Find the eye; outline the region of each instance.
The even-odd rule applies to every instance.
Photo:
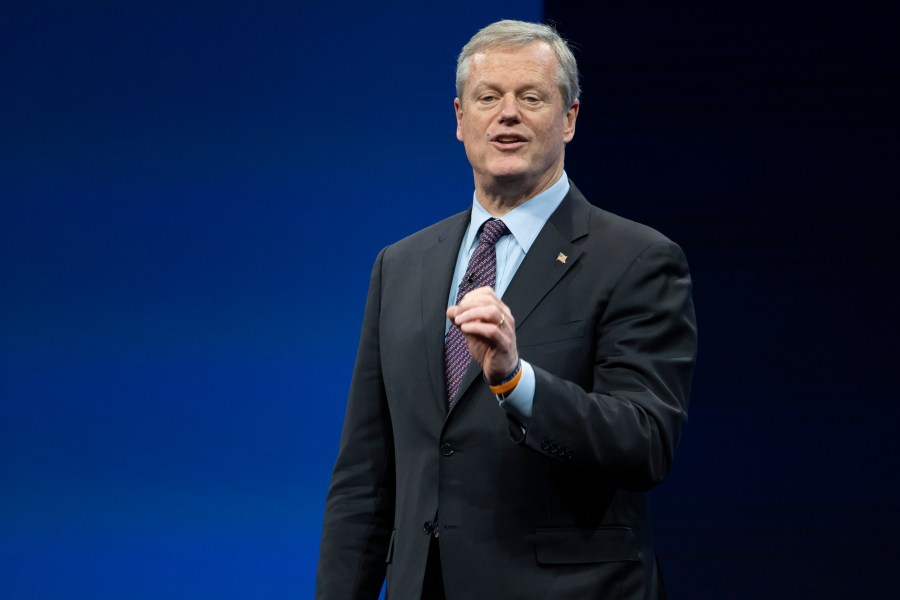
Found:
[[[521,100],[520,101],[523,106],[530,109],[538,109],[543,106],[545,102],[544,98],[540,95],[534,92],[530,92],[521,96]]]

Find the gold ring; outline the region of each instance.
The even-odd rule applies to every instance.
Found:
[[[498,327],[502,327],[505,321],[505,315],[501,314],[501,318],[497,325]]]

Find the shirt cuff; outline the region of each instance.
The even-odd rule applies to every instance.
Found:
[[[535,374],[531,365],[526,361],[522,359],[521,364],[522,373],[520,381],[512,391],[504,396],[496,396],[502,408],[516,417],[519,421],[527,426],[531,416],[532,412],[535,388]]]

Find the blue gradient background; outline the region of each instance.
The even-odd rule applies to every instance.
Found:
[[[702,342],[690,420],[670,479],[652,494],[659,551],[672,599],[890,598],[900,553],[896,428],[900,416],[899,271],[896,209],[900,90],[894,15],[859,7],[773,3],[533,2],[378,3],[188,2],[173,3],[33,2],[0,6],[0,599],[312,598],[324,497],[335,456],[371,263],[381,247],[466,206],[472,195],[471,171],[454,133],[453,72],[457,51],[478,28],[499,18],[555,19],[576,48],[583,75],[583,109],[567,161],[569,173],[588,197],[606,208],[657,227],[684,246],[692,267]]]
[[[455,135],[453,73],[457,51],[477,28],[502,17],[540,20],[539,2],[464,2],[438,12],[417,2],[33,3],[0,9],[0,282],[0,598],[311,598],[325,492],[336,450],[370,267],[379,248],[465,206],[471,196],[471,172]]]

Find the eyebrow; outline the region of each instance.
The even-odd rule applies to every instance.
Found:
[[[552,91],[552,85],[550,88],[546,88],[542,85],[534,82],[528,82],[513,90],[517,93],[532,90],[540,92],[545,92]],[[482,81],[471,87],[471,93],[474,93],[482,91],[486,89],[497,89],[501,86],[492,82]]]

